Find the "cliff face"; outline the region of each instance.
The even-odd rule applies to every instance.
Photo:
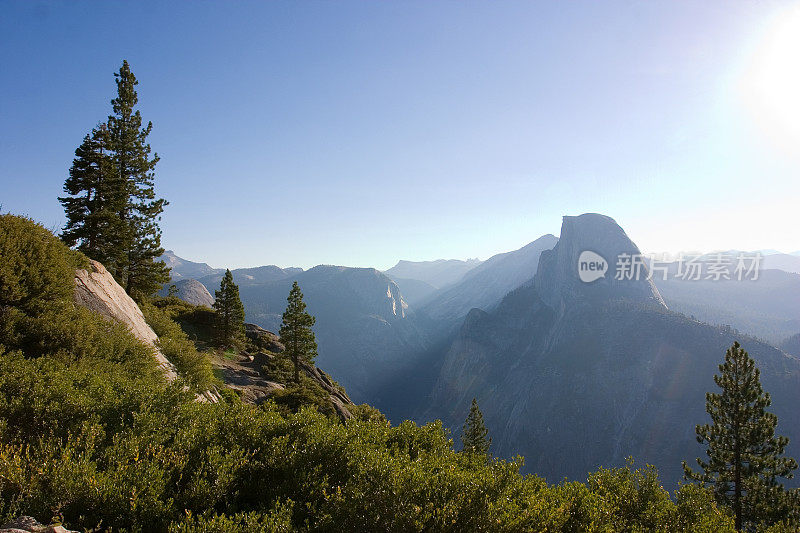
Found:
[[[109,319],[125,323],[136,338],[153,347],[156,359],[166,378],[171,381],[178,377],[176,369],[166,358],[157,347],[158,337],[146,322],[141,311],[136,303],[114,279],[101,263],[91,260],[89,270],[78,269],[75,274],[75,288],[74,299],[77,304],[87,308]]]
[[[656,465],[665,484],[670,485],[682,478],[681,460],[692,461],[704,453],[695,440],[694,426],[706,422],[705,393],[716,389],[713,378],[728,346],[738,339],[760,367],[763,387],[773,395],[773,410],[779,417],[778,433],[791,437],[789,456],[797,456],[800,415],[794,407],[800,400],[800,361],[754,339],[736,337],[729,331],[706,325],[669,311],[648,280],[613,280],[614,263],[604,277],[588,283],[578,278],[578,256],[587,248],[611,261],[615,254],[639,251],[612,219],[595,215],[565,218],[561,239],[552,251],[543,253],[534,281],[508,294],[496,309],[488,312],[473,309],[446,350],[430,404],[419,421],[439,418],[458,435],[473,397],[477,397],[493,440],[493,453],[502,456],[524,455],[526,468],[556,482],[565,476],[579,480],[599,466],[622,465],[628,454]]]

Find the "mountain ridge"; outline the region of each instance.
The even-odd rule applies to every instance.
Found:
[[[792,439],[790,455],[797,453],[800,419],[792,407],[800,400],[800,361],[763,342],[693,320],[667,309],[657,289],[647,280],[616,280],[606,272],[606,277],[587,283],[578,279],[578,256],[587,247],[610,261],[615,255],[639,250],[612,218],[589,214],[565,218],[560,240],[552,250],[542,253],[535,278],[506,295],[492,311],[471,310],[442,356],[441,369],[424,408],[415,415],[418,421],[440,418],[446,427],[457,429],[463,421],[473,396],[479,401],[498,456],[525,455],[527,469],[553,480],[564,478],[579,479],[598,466],[623,465],[626,456],[644,457],[658,468],[665,482],[673,483],[682,479],[681,460],[692,460],[702,453],[694,439],[694,425],[705,421],[704,394],[714,388],[712,377],[726,350],[736,339],[741,340],[761,367],[765,389],[773,393],[775,411],[781,421],[779,431]]]

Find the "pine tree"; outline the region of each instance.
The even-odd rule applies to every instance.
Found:
[[[215,292],[215,300],[213,307],[216,312],[216,332],[219,345],[225,347],[235,347],[241,344],[244,338],[244,309],[240,299],[238,286],[234,282],[230,270],[226,270],[220,285],[220,289]]]
[[[485,425],[483,420],[483,416],[478,406],[477,400],[473,398],[469,414],[462,429],[462,436],[463,450],[465,453],[488,456],[492,438],[488,438],[488,430]]]
[[[733,509],[737,532],[744,526],[750,528],[759,523],[769,524],[788,519],[796,519],[797,491],[786,491],[776,478],[791,478],[798,465],[794,459],[782,456],[789,438],[774,435],[778,417],[764,410],[771,405],[770,394],[764,392],[760,383],[760,373],[750,355],[736,342],[726,351],[724,364],[719,365],[720,375],[715,375],[713,379],[722,392],[706,394],[706,409],[713,423],[696,426],[697,441],[708,446],[706,453],[708,460],[696,459],[701,471],[694,471],[683,462],[685,478],[713,487],[717,501]]]
[[[62,240],[70,246],[74,246],[89,257],[101,262],[113,275],[117,274],[121,248],[126,229],[124,224],[117,214],[126,200],[121,193],[117,177],[113,169],[113,161],[108,149],[109,133],[104,123],[84,137],[82,144],[76,149],[73,163],[63,189],[68,196],[58,198],[65,210],[67,221],[61,236]]]
[[[300,384],[299,368],[301,360],[313,365],[314,360],[317,355],[317,346],[314,334],[311,328],[315,322],[315,318],[306,311],[306,305],[303,300],[303,295],[296,280],[292,286],[287,301],[287,307],[282,317],[282,324],[280,328],[280,341],[285,347],[285,352],[292,360],[294,367],[294,382]]]
[[[154,190],[154,170],[159,158],[157,154],[150,156],[151,148],[146,139],[153,128],[152,121],[143,127],[140,111],[134,109],[139,101],[135,88],[138,83],[128,64],[126,60],[116,75],[117,97],[111,101],[113,112],[108,118],[109,141],[114,167],[123,194],[127,201],[120,207],[118,215],[127,227],[124,237],[124,266],[119,277],[121,283],[129,294],[140,297],[152,294],[169,280],[169,270],[164,261],[155,261],[164,251],[161,245],[161,231],[158,224],[162,212],[167,203],[164,199],[156,198]]]

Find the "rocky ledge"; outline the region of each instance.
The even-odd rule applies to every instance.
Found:
[[[0,526],[0,533],[80,533],[76,531],[66,529],[60,525],[46,525],[40,524],[35,518],[28,516],[21,516]]]

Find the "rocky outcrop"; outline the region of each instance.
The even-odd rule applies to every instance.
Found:
[[[178,376],[177,369],[163,354],[157,346],[158,337],[146,321],[141,311],[136,303],[114,279],[101,263],[91,260],[89,270],[77,269],[75,275],[75,285],[74,302],[110,320],[114,320],[125,324],[136,338],[151,347],[155,358],[166,379],[173,382]],[[216,391],[206,391],[197,396],[198,400],[214,402],[219,401],[220,397]]]
[[[214,302],[214,298],[203,284],[194,279],[181,279],[172,284],[165,285],[159,292],[159,296],[169,296],[171,285],[174,285],[176,290],[174,296],[181,300],[191,304],[199,306],[212,307]]]
[[[308,376],[314,380],[329,394],[329,398],[341,420],[346,421],[354,417],[347,407],[355,405],[343,389],[335,385],[327,374],[322,371],[316,366],[301,362],[301,370]]]
[[[28,516],[21,516],[13,520],[4,524],[0,525],[0,533],[79,533],[76,531],[68,530],[60,525],[46,525],[40,524],[35,518]]]
[[[319,355],[316,363],[341,383],[356,402],[376,401],[384,387],[378,376],[389,378],[396,373],[397,364],[407,362],[408,354],[421,350],[424,334],[418,330],[418,321],[406,303],[397,284],[380,272],[371,268],[353,268],[323,265],[273,281],[243,281],[239,286],[239,292],[246,314],[246,320],[268,330],[277,331],[293,281],[297,281],[303,293],[308,312],[317,318],[313,330],[317,340]]]
[[[152,347],[157,361],[167,379],[171,381],[178,377],[177,370],[166,358],[157,347],[158,337],[146,322],[144,316],[136,303],[114,279],[101,263],[91,260],[89,270],[77,269],[75,275],[75,288],[74,299],[76,303],[108,319],[115,320],[127,325],[132,334],[141,341]]]
[[[270,380],[265,377],[262,369],[276,355],[273,353],[261,352],[251,355],[240,353],[233,359],[226,357],[218,357],[212,361],[213,366],[227,386],[237,392],[244,401],[253,404],[259,404],[265,401],[276,391],[285,389],[285,384]],[[346,421],[354,417],[348,408],[354,405],[345,391],[334,383],[327,374],[315,366],[302,362],[300,368],[303,373],[314,381],[328,393],[330,401],[340,419]]]
[[[255,324],[245,323],[245,333],[246,337],[262,350],[266,350],[274,353],[278,353],[284,351],[284,346],[280,343],[279,336],[274,333],[263,328]]]

